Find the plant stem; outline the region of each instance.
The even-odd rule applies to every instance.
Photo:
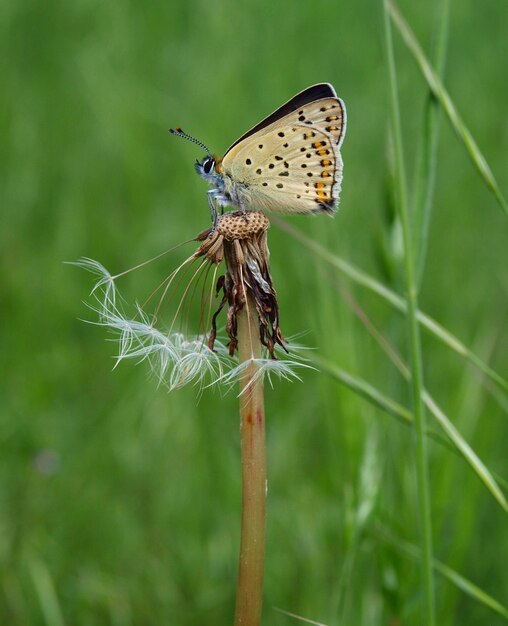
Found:
[[[423,128],[417,160],[417,170],[415,178],[415,187],[413,215],[413,232],[415,252],[416,285],[421,284],[425,266],[431,217],[437,165],[437,152],[439,133],[440,105],[430,87],[425,104]],[[435,41],[433,55],[433,59],[435,70],[439,78],[443,78],[448,34],[449,8],[450,0],[437,0],[438,9],[435,21]]]
[[[505,198],[490,167],[472,135],[456,108],[454,103],[434,69],[424,53],[418,41],[393,0],[388,0],[387,8],[405,44],[412,54],[429,86],[440,103],[454,130],[466,149],[475,167],[487,186],[493,194],[504,213],[508,216],[508,202]]]
[[[415,281],[411,231],[409,221],[406,182],[401,130],[397,83],[388,0],[384,0],[384,22],[389,79],[391,112],[396,164],[397,202],[403,235],[406,288],[407,292],[409,333],[411,346],[411,366],[412,374],[411,381],[416,437],[416,460],[422,551],[422,571],[425,595],[425,626],[435,626],[434,580],[432,564],[433,558],[431,517],[430,506],[426,430],[426,417],[422,399],[423,385],[423,374],[421,348],[418,319],[418,299]]]
[[[257,365],[253,362],[245,371],[240,380],[240,421],[242,464],[242,515],[241,538],[235,617],[235,626],[259,626],[261,618],[264,565],[266,501],[266,462],[265,425],[263,379],[253,380]],[[238,347],[240,363],[262,356],[255,305],[249,295],[246,306],[238,314]]]

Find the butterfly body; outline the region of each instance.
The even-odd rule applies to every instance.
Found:
[[[310,87],[297,95],[245,134],[230,147],[221,159],[209,154],[202,161],[196,163],[196,170],[210,186],[208,200],[214,223],[219,209],[231,206],[245,213],[252,211],[304,214],[325,212],[333,215],[337,207],[342,178],[342,161],[340,150],[346,127],[346,112],[344,104],[330,84],[322,83]]]

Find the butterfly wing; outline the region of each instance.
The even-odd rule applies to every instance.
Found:
[[[276,122],[297,111],[299,112],[298,117],[304,113],[302,108],[319,100],[330,99],[338,101],[343,113],[343,135],[346,127],[345,123],[346,121],[344,104],[338,97],[332,85],[328,83],[318,83],[304,90],[296,95],[259,123],[248,131],[232,144],[226,152],[226,155],[238,144],[252,135]],[[326,121],[326,115],[323,121]]]
[[[303,213],[324,211],[333,212],[337,205],[342,175],[342,162],[337,145],[329,133],[297,124],[290,126],[279,126],[273,130],[265,129],[239,144],[230,159],[224,159],[222,166],[226,187],[231,186],[230,196],[238,199],[238,205],[247,210],[265,210],[282,213]]]
[[[246,210],[265,210],[284,213],[312,213],[322,211],[332,212],[337,208],[342,175],[342,161],[339,149],[344,136],[346,119],[345,107],[330,85],[324,84],[314,86],[299,94],[247,133],[228,150],[220,165],[226,188],[237,205]]]

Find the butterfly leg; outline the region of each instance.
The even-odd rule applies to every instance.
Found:
[[[207,192],[207,198],[212,220],[212,228],[210,232],[210,238],[214,234],[216,229],[218,220],[217,199],[217,189],[212,189]]]
[[[243,205],[241,205],[240,208],[242,215],[243,218],[246,223],[249,223],[249,220],[247,215],[247,211]]]
[[[245,223],[249,223],[249,219],[247,214],[248,212],[244,205],[241,201],[240,198],[237,198],[237,201],[235,205],[240,211],[242,215],[242,217],[245,222]]]

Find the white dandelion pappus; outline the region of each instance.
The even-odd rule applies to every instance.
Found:
[[[240,375],[253,363],[257,368],[252,383],[267,375],[270,385],[272,375],[284,380],[301,380],[294,368],[313,368],[298,359],[280,358],[276,360],[269,358],[252,359],[238,366],[237,358],[231,358],[227,346],[215,336],[213,350],[207,344],[208,338],[206,334],[188,337],[180,332],[165,333],[154,326],[153,320],[139,304],[134,306],[135,316],[125,315],[120,304],[122,298],[117,289],[116,278],[100,263],[91,259],[81,259],[73,264],[88,270],[99,278],[91,292],[97,303],[88,305],[98,316],[98,321],[90,323],[107,328],[116,335],[118,350],[115,360],[115,369],[122,360],[134,360],[138,363],[147,361],[159,384],[164,384],[171,390],[177,389],[189,384],[196,384],[200,389],[218,384],[229,387],[236,383]],[[181,302],[176,309],[181,310]]]
[[[192,382],[203,387],[207,377],[218,378],[223,374],[224,348],[220,353],[210,350],[206,344],[206,336],[189,339],[177,332],[165,334],[156,328],[151,321],[150,317],[139,305],[135,305],[135,317],[126,316],[117,304],[119,297],[114,276],[99,262],[88,259],[82,259],[73,264],[84,268],[100,277],[91,292],[97,304],[88,306],[99,316],[99,321],[93,323],[107,328],[116,334],[118,345],[115,367],[123,360],[133,359],[139,362],[147,360],[159,383],[167,384],[171,390]]]
[[[303,358],[288,353],[289,344],[285,341],[279,327],[279,307],[269,268],[269,254],[267,243],[268,218],[262,212],[251,212],[247,221],[241,212],[226,214],[219,219],[217,226],[201,233],[194,241],[201,242],[196,251],[177,266],[150,295],[143,305],[134,305],[132,314],[126,314],[126,302],[117,291],[116,279],[142,267],[148,262],[142,263],[127,271],[113,275],[101,264],[90,259],[82,259],[75,264],[92,272],[98,279],[92,291],[96,304],[91,306],[99,318],[98,324],[111,330],[117,336],[118,348],[115,367],[123,360],[147,361],[158,382],[172,390],[193,382],[201,388],[219,383],[227,387],[245,373],[246,369],[254,365],[249,372],[254,383],[266,376],[271,385],[273,377],[289,380],[300,380],[296,368],[312,369]],[[254,358],[254,351],[251,345],[251,358],[239,365],[236,356],[238,349],[238,313],[247,305],[250,297],[255,308],[261,353],[260,358]],[[197,336],[187,333],[190,307],[200,281],[204,281],[201,290],[201,314]],[[161,331],[156,322],[161,315],[163,302],[167,297],[171,303],[179,291],[183,292],[175,306],[175,311],[168,328]],[[217,337],[217,316],[226,307],[226,344]],[[154,312],[148,314],[144,307],[162,290]],[[220,301],[212,315],[212,301],[219,296]],[[217,278],[219,267],[224,261],[225,273]]]
[[[250,368],[254,366],[250,374],[249,382],[243,388],[239,395],[243,395],[262,378],[266,377],[271,387],[273,388],[272,375],[282,380],[293,382],[296,380],[302,382],[302,378],[295,372],[296,368],[302,368],[315,370],[316,368],[301,361],[294,358],[275,359],[269,358],[251,358],[233,367],[227,372],[222,375],[216,382],[225,385],[230,388],[237,384],[240,377]]]

